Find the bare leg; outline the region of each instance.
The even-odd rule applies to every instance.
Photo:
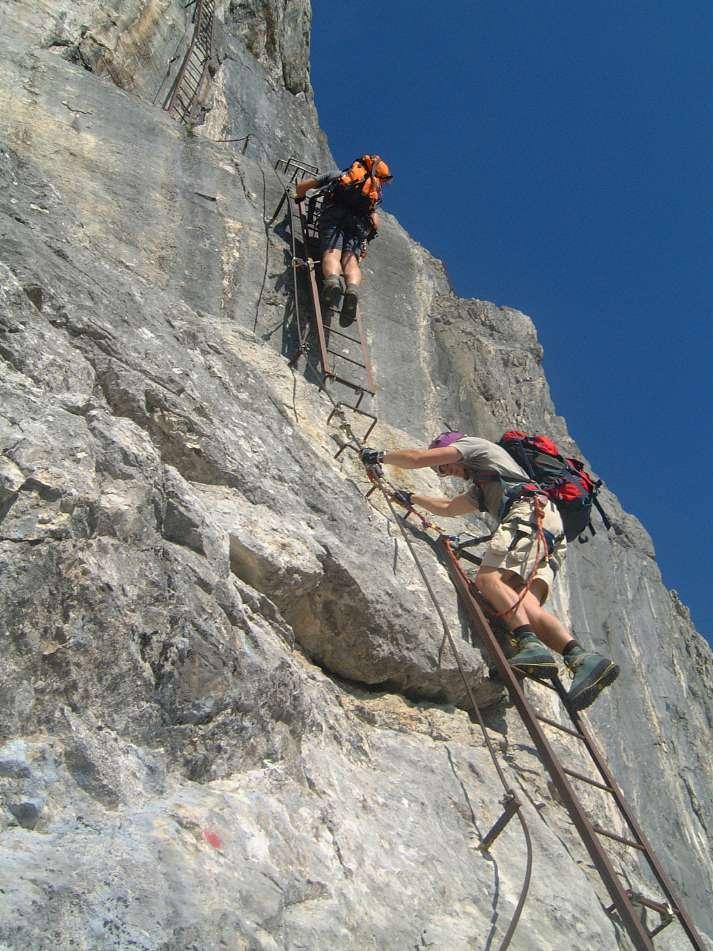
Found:
[[[362,275],[358,257],[352,252],[344,252],[341,257],[341,265],[347,284],[358,286],[362,280]]]
[[[329,276],[342,276],[342,262],[341,264],[342,253],[340,249],[332,249],[324,252],[322,256],[322,273],[323,279]]]
[[[539,600],[546,593],[544,583],[537,578],[516,609],[504,616],[503,621],[511,631],[524,626],[529,626],[548,647],[561,654],[566,646],[573,638],[567,629],[556,617],[545,610]],[[514,605],[518,599],[522,584],[518,576],[495,567],[482,566],[475,579],[477,588],[498,613],[503,612]],[[509,582],[508,577],[515,579],[515,584]]]

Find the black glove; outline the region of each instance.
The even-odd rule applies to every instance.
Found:
[[[384,457],[384,451],[366,447],[365,447],[360,450],[360,458],[363,464],[368,467],[380,465]]]
[[[413,493],[405,490],[397,490],[391,495],[392,500],[403,506],[404,508],[411,509],[413,508]]]

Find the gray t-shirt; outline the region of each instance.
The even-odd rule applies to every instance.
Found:
[[[317,178],[317,189],[320,190],[340,178],[343,172],[339,170],[333,170],[318,177]]]
[[[467,475],[478,472],[494,473],[506,480],[508,485],[531,481],[526,472],[519,466],[505,449],[487,439],[474,436],[466,436],[452,444],[460,452]],[[498,518],[503,499],[503,484],[498,477],[473,486],[469,493],[470,498],[481,509]]]

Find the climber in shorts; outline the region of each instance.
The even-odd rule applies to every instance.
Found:
[[[367,467],[393,465],[403,469],[433,468],[441,477],[453,476],[469,483],[467,491],[452,498],[397,490],[393,496],[394,501],[409,509],[417,505],[438,516],[461,516],[476,511],[488,512],[498,523],[482,559],[475,581],[477,589],[502,619],[511,632],[516,651],[508,662],[525,675],[548,678],[558,671],[551,650],[559,654],[574,676],[567,696],[571,708],[579,710],[589,706],[604,688],[614,682],[620,670],[610,659],[582,647],[563,624],[543,607],[554,579],[564,560],[567,544],[559,509],[546,495],[536,492],[519,494],[518,486],[532,485],[532,479],[503,447],[486,439],[457,432],[446,432],[436,437],[427,449],[361,450],[360,458]]]
[[[368,243],[378,235],[380,220],[375,208],[381,203],[382,187],[393,179],[388,166],[378,155],[364,155],[344,171],[335,171],[317,178],[305,179],[297,184],[295,198],[299,202],[311,191],[321,192],[324,196],[318,223],[322,270],[322,302],[326,309],[337,309],[342,298],[340,324],[345,327],[356,319],[359,289],[362,279],[360,262],[366,254]]]

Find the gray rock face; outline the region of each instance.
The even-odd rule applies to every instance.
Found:
[[[273,162],[290,154],[322,167],[331,162],[308,87],[309,6],[300,2],[218,4],[219,60],[207,122],[190,134],[160,110],[159,87],[190,32],[187,12],[176,2],[44,2],[4,7],[0,41],[0,487],[0,942],[5,948],[177,949],[496,947],[512,916],[525,873],[524,839],[513,822],[488,857],[475,847],[500,813],[502,792],[432,601],[389,510],[369,489],[353,452],[333,458],[343,435],[311,373],[287,364],[294,345],[291,264],[282,216],[270,222],[283,190]],[[663,587],[646,531],[608,495],[616,530],[574,550],[553,595],[556,609],[585,641],[612,653],[623,674],[590,714],[611,766],[702,932],[711,935],[711,655],[676,596]],[[363,305],[377,379],[375,443],[389,446],[424,440],[446,420],[491,437],[513,424],[546,432],[575,449],[549,397],[534,326],[517,311],[454,298],[442,267],[388,216],[367,262]],[[534,879],[514,949],[627,948],[627,941],[604,911],[608,898],[519,721],[487,676],[487,662],[465,628],[453,590],[426,537],[412,536],[513,789],[521,796],[534,845]],[[614,861],[631,887],[656,896],[655,887],[625,848],[613,847]],[[625,832],[608,802],[585,790],[582,797],[601,824]],[[428,471],[397,476],[407,488],[436,488]],[[560,716],[548,691],[527,687],[545,715]],[[688,948],[680,927],[671,924],[658,947]],[[581,754],[567,738],[553,742],[576,770]],[[213,141],[252,133],[248,148]]]

